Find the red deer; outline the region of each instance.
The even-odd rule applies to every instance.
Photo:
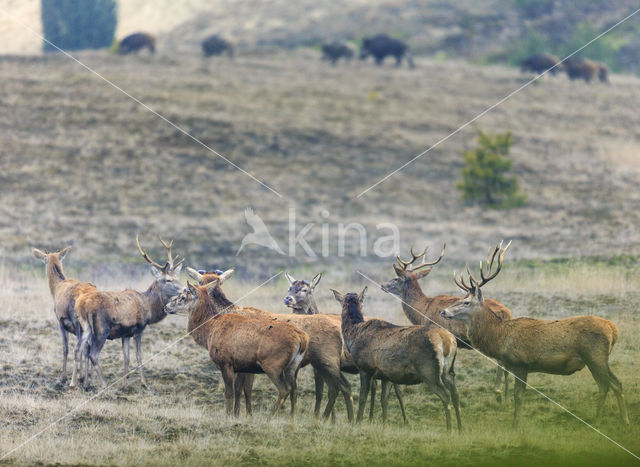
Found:
[[[226,297],[220,286],[223,282],[233,274],[233,269],[229,270],[220,275],[213,273],[200,274],[192,268],[187,268],[187,273],[201,284],[206,284],[212,281],[217,281],[218,286],[209,289],[210,296],[218,306],[232,307],[233,312],[245,316],[285,322],[295,326],[308,334],[310,340],[308,349],[302,362],[301,366],[312,365],[316,379],[316,388],[318,380],[326,382],[328,386],[328,402],[322,417],[327,418],[332,412],[339,391],[343,394],[347,408],[348,421],[353,421],[353,402],[351,392],[351,386],[340,370],[343,357],[343,343],[340,328],[330,316],[321,314],[306,315],[274,313],[251,307],[241,307],[233,305]],[[248,408],[250,404],[250,396],[253,379],[242,374],[239,384],[236,380],[236,411],[239,411],[238,403],[241,390],[237,385],[242,384]],[[319,414],[320,404],[316,398],[315,416]]]
[[[83,331],[81,346],[83,355],[88,358],[96,369],[102,385],[106,385],[98,358],[106,339],[123,338],[123,347],[125,358],[125,367],[123,383],[126,387],[129,362],[129,338],[135,337],[136,345],[136,355],[142,383],[146,385],[142,362],[141,344],[142,334],[147,325],[162,320],[166,315],[165,306],[170,299],[184,289],[177,276],[181,269],[183,260],[176,263],[177,258],[172,255],[172,242],[168,244],[160,240],[167,251],[168,261],[163,265],[158,264],[142,249],[136,236],[137,248],[144,259],[151,264],[151,271],[155,279],[146,291],[142,293],[130,289],[114,292],[93,291],[80,295],[76,302],[76,312]],[[88,386],[87,365],[85,369],[84,388]],[[73,377],[71,385],[76,385]],[[79,367],[78,359],[75,367]]]
[[[480,280],[476,280],[468,271],[468,285],[461,274],[454,282],[466,292],[466,296],[441,312],[444,317],[462,322],[468,327],[471,343],[481,352],[502,362],[516,378],[514,394],[515,406],[513,423],[517,426],[522,404],[521,398],[526,386],[528,374],[534,372],[564,375],[569,375],[587,366],[591,372],[599,388],[596,419],[600,418],[606,396],[610,387],[616,396],[622,421],[628,425],[629,420],[620,382],[609,367],[608,361],[610,353],[618,338],[618,328],[611,321],[595,316],[580,316],[555,320],[541,320],[522,317],[504,321],[500,312],[507,309],[498,302],[483,298],[481,288],[500,272],[507,247],[502,248],[502,243],[496,247],[493,255],[487,259],[486,270],[480,265]],[[499,258],[496,270],[492,272],[495,255]]]
[[[139,51],[145,48],[147,48],[151,54],[155,53],[156,38],[152,35],[147,33],[137,32],[139,33],[134,33],[127,36],[121,40],[118,46],[118,53],[124,55]]]
[[[33,255],[38,259],[44,262],[50,291],[54,302],[54,312],[58,321],[62,339],[63,366],[62,369],[62,383],[66,382],[68,351],[68,332],[72,333],[80,340],[82,331],[76,318],[75,309],[76,298],[83,293],[97,289],[93,284],[73,279],[67,279],[62,267],[62,261],[71,249],[70,245],[59,252],[48,253],[34,248]],[[76,350],[79,351],[79,345]]]
[[[291,400],[291,414],[295,414],[296,396],[296,376],[309,345],[309,335],[290,324],[270,319],[245,316],[235,313],[235,306],[230,302],[222,307],[209,295],[219,289],[219,278],[207,284],[197,287],[191,285],[167,304],[167,312],[174,313],[185,311],[189,314],[188,331],[197,343],[208,350],[211,359],[221,373],[225,386],[225,407],[228,416],[232,414],[235,392],[234,387],[238,373],[265,373],[278,390],[278,397],[272,411],[272,416],[279,410],[288,395]]]
[[[285,276],[290,284],[288,294],[284,299],[284,304],[292,309],[294,314],[318,314],[319,311],[313,296],[313,291],[321,279],[322,275],[318,274],[312,279],[311,284],[303,280],[297,280],[289,274],[285,272]],[[341,371],[353,374],[358,374],[358,370],[354,363],[352,358],[348,351],[343,346],[343,351],[341,357],[340,367]],[[322,401],[324,382],[322,378],[314,370],[315,387],[315,413],[318,413]],[[388,399],[389,391],[388,393],[387,381],[382,381],[382,392],[381,399],[383,414],[383,421],[386,421],[387,415]],[[341,336],[341,316],[337,314],[323,314],[331,318],[335,327],[335,331]],[[407,421],[400,389],[394,384],[393,386],[400,405],[403,418],[406,424]],[[374,379],[371,390],[372,394],[369,420],[373,420],[374,403],[377,383]]]
[[[426,262],[428,247],[420,254],[416,256],[412,247],[411,252],[412,259],[407,261],[397,257],[398,265],[393,265],[397,277],[380,285],[383,291],[395,295],[400,298],[403,310],[408,320],[415,325],[434,325],[449,330],[458,340],[458,346],[462,349],[469,349],[470,342],[466,326],[462,323],[445,319],[439,314],[442,310],[458,301],[459,297],[448,295],[440,295],[432,297],[424,295],[418,280],[425,277],[432,271],[432,266],[438,264],[445,254],[446,246],[445,243],[440,255],[435,261]],[[494,391],[502,401],[506,401],[508,386],[507,372],[498,367],[495,376]],[[500,384],[502,376],[504,376],[504,397],[500,397]],[[506,320],[512,318],[509,310],[499,311],[505,314],[501,317]],[[414,266],[415,261],[422,257],[421,265]]]
[[[363,320],[362,305],[367,287],[359,294],[352,293],[344,294],[332,289],[335,297],[342,307],[342,330],[344,341],[359,370],[361,385],[357,422],[362,419],[372,379],[376,377],[398,384],[414,385],[423,383],[441,399],[445,411],[447,430],[451,431],[451,402],[456,412],[458,430],[462,430],[458,393],[455,384],[454,364],[457,352],[456,338],[449,332],[441,328],[421,326],[398,326],[379,319]]]

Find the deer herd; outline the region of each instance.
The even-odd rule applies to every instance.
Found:
[[[293,313],[285,314],[236,305],[223,291],[223,283],[233,275],[234,270],[207,272],[186,267],[186,272],[193,282],[184,287],[179,278],[184,261],[172,255],[173,242],[162,242],[168,256],[164,264],[156,263],[136,240],[138,252],[151,266],[153,281],[146,291],[101,291],[91,283],[67,278],[61,264],[71,247],[50,254],[34,248],[33,255],[44,262],[55,313],[62,336],[62,380],[67,381],[68,332],[77,337],[70,387],[76,386],[81,378],[85,390],[93,373],[106,385],[98,356],[107,340],[121,339],[124,359],[123,385],[128,384],[130,339],[135,337],[137,362],[142,384],[146,386],[142,356],[142,335],[147,325],[159,322],[169,314],[184,314],[188,316],[187,330],[196,343],[205,348],[223,378],[226,415],[239,415],[243,395],[247,414],[252,412],[252,391],[255,374],[265,374],[279,392],[271,414],[276,413],[289,397],[293,416],[297,398],[296,380],[301,367],[311,365],[315,380],[315,416],[320,415],[325,384],[328,398],[322,417],[335,419],[334,407],[339,394],[344,398],[349,422],[355,420],[351,384],[343,373],[360,374],[360,388],[356,421],[362,421],[369,396],[371,400],[369,419],[373,417],[377,380],[381,381],[382,416],[385,421],[392,386],[397,397],[405,424],[407,420],[400,385],[423,384],[442,401],[448,431],[452,429],[452,406],[458,430],[462,429],[459,394],[456,386],[454,369],[458,348],[475,350],[498,362],[494,389],[505,401],[508,390],[508,374],[514,375],[514,425],[518,423],[528,374],[532,372],[569,375],[587,366],[599,388],[596,419],[601,416],[607,392],[611,389],[616,397],[622,423],[630,424],[621,384],[609,367],[609,356],[618,338],[618,329],[613,322],[594,316],[580,316],[555,320],[513,318],[509,309],[497,301],[483,298],[482,287],[498,275],[510,243],[503,247],[502,242],[490,251],[486,261],[481,263],[478,280],[467,266],[466,275],[454,276],[455,284],[465,292],[464,297],[441,295],[430,297],[424,294],[419,283],[445,255],[445,246],[437,259],[427,262],[427,249],[406,261],[399,257],[393,266],[396,277],[380,285],[382,290],[397,297],[411,326],[400,326],[380,319],[363,316],[367,286],[360,293],[344,293],[331,289],[341,308],[341,314],[321,314],[312,294],[322,278],[320,273],[309,282],[285,274],[290,286],[284,303]],[[504,375],[504,395],[500,386]]]

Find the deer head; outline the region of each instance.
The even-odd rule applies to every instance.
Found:
[[[501,270],[505,253],[511,244],[510,241],[503,249],[503,242],[500,242],[494,249],[490,249],[486,261],[486,267],[480,260],[480,280],[476,280],[472,275],[468,266],[466,270],[468,277],[469,284],[466,283],[462,273],[457,277],[454,271],[454,282],[459,287],[466,292],[466,296],[441,312],[441,316],[450,319],[454,319],[468,323],[475,312],[483,308],[484,302],[481,287],[496,277]],[[498,261],[497,268],[493,271],[494,262],[497,257]],[[502,318],[491,311],[497,318],[502,319]]]
[[[399,256],[396,257],[398,264],[392,264],[397,277],[382,284],[381,289],[385,292],[393,294],[401,297],[404,296],[406,289],[411,282],[427,276],[431,271],[433,266],[441,261],[445,253],[446,247],[445,243],[440,255],[436,260],[429,262],[426,261],[428,247],[425,248],[423,252],[417,255],[414,253],[413,246],[411,249],[411,259],[407,261],[402,260]],[[413,265],[421,257],[423,262],[416,266]]]
[[[176,314],[184,312],[190,314],[195,308],[200,298],[200,294],[197,287],[188,282],[187,283],[187,287],[183,289],[180,293],[171,298],[165,307],[166,312],[169,314]]]
[[[138,236],[136,236],[136,242],[138,250],[141,255],[151,266],[151,272],[162,293],[162,300],[165,305],[171,298],[179,293],[184,288],[177,276],[182,268],[183,259],[176,263],[178,257],[174,257],[172,252],[173,240],[168,244],[160,238],[160,241],[167,252],[167,260],[163,266],[153,260],[149,255],[140,245]]]
[[[284,304],[289,307],[295,310],[309,310],[312,302],[313,302],[313,291],[320,281],[322,273],[317,274],[310,283],[304,280],[297,280],[289,274],[285,272],[285,276],[290,284],[288,294],[284,299]]]

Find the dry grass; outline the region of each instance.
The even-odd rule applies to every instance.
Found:
[[[429,462],[447,465],[485,465],[503,463],[523,465],[601,463],[632,464],[632,457],[531,391],[527,392],[526,419],[519,430],[510,429],[511,403],[506,406],[497,403],[490,391],[493,364],[473,352],[460,352],[457,364],[458,384],[463,404],[464,434],[446,435],[440,405],[421,385],[407,388],[404,394],[411,425],[403,428],[397,404],[392,399],[390,424],[366,423],[355,427],[346,424],[343,401],[338,400],[336,424],[320,422],[312,417],[313,383],[310,369],[300,374],[301,398],[300,413],[293,422],[284,413],[270,420],[266,413],[274,399],[274,390],[264,377],[258,377],[255,393],[256,415],[252,418],[228,419],[224,416],[222,384],[205,351],[188,338],[170,346],[185,335],[185,317],[171,316],[145,332],[144,349],[151,389],[142,389],[135,374],[127,391],[117,385],[87,404],[88,394],[59,386],[59,335],[50,307],[49,293],[41,269],[17,271],[5,265],[0,271],[4,287],[0,297],[0,320],[3,330],[0,340],[0,416],[6,424],[0,434],[3,453],[80,405],[73,414],[9,456],[9,463],[114,464],[298,464],[408,464]],[[634,370],[639,350],[635,339],[640,323],[628,307],[637,301],[637,294],[621,293],[614,280],[619,271],[600,270],[611,288],[599,288],[598,293],[562,286],[547,288],[543,295],[517,278],[521,272],[504,270],[493,291],[517,315],[552,317],[592,313],[614,320],[622,333],[611,359],[612,368],[624,383],[632,424],[629,430],[618,425],[614,400],[608,399],[605,418],[597,427],[633,452],[640,452],[638,441],[640,375]],[[596,387],[587,370],[568,377],[533,374],[529,382],[588,421],[592,420]],[[287,287],[284,279],[261,288],[242,302],[277,311],[285,311],[281,301]],[[397,301],[373,288],[367,300],[367,313],[404,323]],[[322,312],[338,312],[338,306],[325,292],[331,287],[357,291],[363,283],[328,274],[317,291]],[[146,287],[152,276],[98,276],[92,277],[100,288]],[[117,381],[123,366],[118,342],[107,342],[102,358],[108,381]],[[224,285],[231,299],[245,295],[258,284],[232,280]],[[532,276],[532,284],[558,284],[555,270],[542,266]],[[591,271],[587,267],[564,279],[564,283],[590,284]],[[446,282],[443,276],[425,281],[425,289],[431,290]],[[359,387],[356,377],[350,377],[355,395]]]

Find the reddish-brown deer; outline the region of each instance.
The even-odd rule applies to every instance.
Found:
[[[82,331],[79,323],[76,318],[75,305],[77,297],[86,292],[96,290],[95,286],[91,283],[67,278],[63,270],[62,261],[71,249],[70,245],[59,252],[47,253],[35,248],[33,250],[33,255],[45,263],[49,287],[54,303],[54,312],[58,321],[62,339],[62,354],[63,358],[62,377],[62,383],[66,382],[68,351],[68,333],[73,333],[80,343]],[[75,352],[79,352],[79,345]]]
[[[494,300],[484,299],[480,288],[497,276],[502,267],[504,255],[509,245],[502,249],[502,242],[487,259],[486,270],[480,266],[480,280],[476,280],[467,269],[469,285],[461,275],[454,282],[466,292],[466,296],[441,312],[442,316],[465,324],[469,330],[469,337],[473,346],[486,355],[498,359],[516,378],[514,394],[515,405],[514,414],[514,426],[518,423],[522,403],[521,399],[526,386],[528,374],[534,372],[564,375],[569,375],[587,366],[591,372],[600,390],[597,404],[596,419],[600,417],[608,390],[612,389],[617,399],[622,423],[630,424],[620,382],[610,369],[608,361],[612,349],[618,338],[618,330],[615,324],[608,320],[595,316],[580,316],[555,320],[541,320],[528,318],[502,319],[505,306]],[[499,261],[496,270],[492,271],[496,255]]]
[[[93,291],[80,295],[76,302],[76,312],[83,331],[81,346],[82,354],[89,359],[96,369],[102,385],[106,385],[98,357],[107,339],[123,338],[123,348],[125,356],[125,366],[123,383],[126,387],[129,361],[129,338],[136,337],[136,356],[142,384],[146,384],[142,362],[141,344],[142,334],[147,325],[161,320],[166,316],[165,305],[174,296],[184,289],[177,276],[181,269],[183,260],[177,262],[172,253],[172,241],[169,245],[160,240],[167,251],[168,259],[164,265],[157,264],[141,247],[136,236],[137,248],[144,259],[151,264],[151,271],[155,279],[146,291],[142,293],[131,289],[115,292]],[[85,365],[85,376],[84,387],[88,387],[87,369]],[[76,369],[80,366],[79,358],[76,362]],[[72,378],[72,387],[77,382]]]
[[[265,373],[278,390],[278,397],[272,411],[274,415],[289,395],[291,399],[291,413],[294,414],[296,402],[296,376],[309,345],[309,338],[306,333],[287,323],[268,319],[245,316],[234,313],[234,305],[229,302],[220,307],[209,295],[219,288],[219,280],[214,280],[207,285],[196,287],[188,283],[188,288],[170,301],[166,307],[169,313],[188,312],[188,331],[197,343],[208,350],[211,359],[221,373],[225,384],[225,407],[228,416],[233,413],[235,391],[234,387],[238,373]]]
[[[305,315],[310,314],[319,314],[319,310],[315,301],[313,293],[322,276],[320,272],[309,282],[302,280],[297,280],[292,276],[285,272],[285,276],[290,284],[288,294],[284,299],[284,304],[292,309],[293,313]],[[352,374],[358,374],[358,370],[350,354],[344,347],[341,355],[340,366],[341,371]],[[315,413],[318,414],[321,405],[323,394],[324,380],[314,369],[315,389]],[[381,400],[383,415],[383,420],[386,421],[388,403],[389,389],[386,381],[382,381],[382,389]],[[338,314],[322,314],[332,319],[335,327],[335,332],[341,336],[341,316]],[[400,405],[402,415],[405,423],[407,423],[403,400],[399,387],[393,383],[394,390]],[[375,393],[377,384],[375,379],[371,387],[372,394],[369,419],[373,419]]]
[[[411,260],[405,261],[397,256],[398,265],[392,264],[397,277],[380,285],[382,290],[398,297],[402,304],[402,308],[407,318],[412,324],[434,325],[449,330],[458,340],[458,348],[463,349],[469,349],[470,342],[466,327],[463,323],[445,319],[439,314],[442,310],[458,301],[459,297],[451,295],[428,296],[423,292],[418,280],[425,277],[432,271],[433,266],[439,263],[444,256],[446,248],[445,243],[438,258],[431,262],[426,261],[428,247],[425,248],[421,254],[416,255],[411,247]],[[502,401],[506,401],[508,390],[508,373],[498,366],[496,370],[494,385],[494,391]],[[509,310],[501,310],[502,318],[506,320],[511,318]],[[500,388],[501,381],[504,376],[504,396]],[[423,261],[418,265],[414,264],[421,257]]]
[[[359,371],[361,383],[357,422],[362,419],[372,379],[377,377],[394,383],[412,385],[425,383],[429,389],[441,399],[445,412],[447,429],[451,431],[451,403],[453,403],[457,420],[458,429],[462,430],[458,394],[455,384],[454,364],[457,351],[456,337],[442,328],[418,325],[414,326],[398,326],[379,319],[363,320],[362,305],[367,287],[360,294],[352,293],[344,294],[332,289],[336,300],[342,305],[342,331],[345,344],[350,352]]]
[[[328,401],[323,416],[328,417],[332,412],[339,390],[344,397],[349,421],[353,421],[353,402],[351,394],[351,386],[340,370],[340,364],[343,358],[343,344],[340,328],[330,316],[321,314],[283,314],[270,312],[252,307],[242,307],[233,305],[233,312],[241,315],[286,322],[293,325],[307,333],[310,339],[309,347],[301,366],[311,365],[317,378],[328,383]],[[193,269],[187,267],[187,273],[201,284],[206,284],[213,281],[218,281],[218,286],[210,289],[210,296],[220,307],[230,303],[220,286],[223,282],[233,274],[233,270],[229,270],[220,275],[213,273],[201,274]],[[242,383],[248,408],[250,405],[250,397],[253,378],[241,374],[236,381],[236,410],[239,410],[239,400],[241,389],[237,386]],[[319,414],[320,404],[316,404],[315,415]]]

